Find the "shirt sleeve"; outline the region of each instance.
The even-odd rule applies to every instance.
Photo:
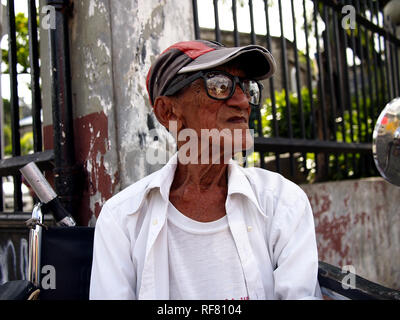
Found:
[[[105,204],[96,223],[94,239],[93,257],[90,286],[90,291],[89,298],[92,300],[131,300],[136,299],[135,291],[136,281],[136,273],[134,265],[131,258],[130,249],[130,241],[115,218],[108,209],[107,204]]]
[[[278,299],[321,299],[322,297],[318,281],[318,255],[316,241],[314,221],[311,207],[307,197],[303,192],[296,200],[290,204],[279,207],[276,218],[276,222],[272,231],[274,240],[274,246],[273,253],[275,265],[274,276],[274,285],[275,297]]]

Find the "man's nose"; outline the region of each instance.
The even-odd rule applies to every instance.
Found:
[[[227,102],[229,106],[236,106],[242,109],[248,109],[250,108],[249,101],[246,95],[239,84],[237,84],[235,90],[235,91],[230,99],[229,98]]]

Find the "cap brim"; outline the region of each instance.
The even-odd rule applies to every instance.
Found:
[[[267,79],[273,75],[276,69],[276,64],[274,58],[268,50],[258,45],[250,45],[242,47],[224,48],[211,51],[200,56],[178,71],[178,74],[193,72],[213,68],[224,64],[235,59],[240,59],[240,65],[242,65],[244,70],[247,74],[247,76],[259,80]]]

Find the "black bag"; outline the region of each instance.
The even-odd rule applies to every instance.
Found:
[[[93,250],[94,228],[88,227],[50,227],[47,229],[43,228],[41,251],[41,267],[40,300],[89,300],[89,292]],[[51,282],[54,275],[55,279],[53,285]]]

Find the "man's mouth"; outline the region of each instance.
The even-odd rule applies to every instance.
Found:
[[[235,116],[236,117],[232,117],[227,120],[228,122],[235,123],[247,123],[247,119],[245,117],[241,117]]]

